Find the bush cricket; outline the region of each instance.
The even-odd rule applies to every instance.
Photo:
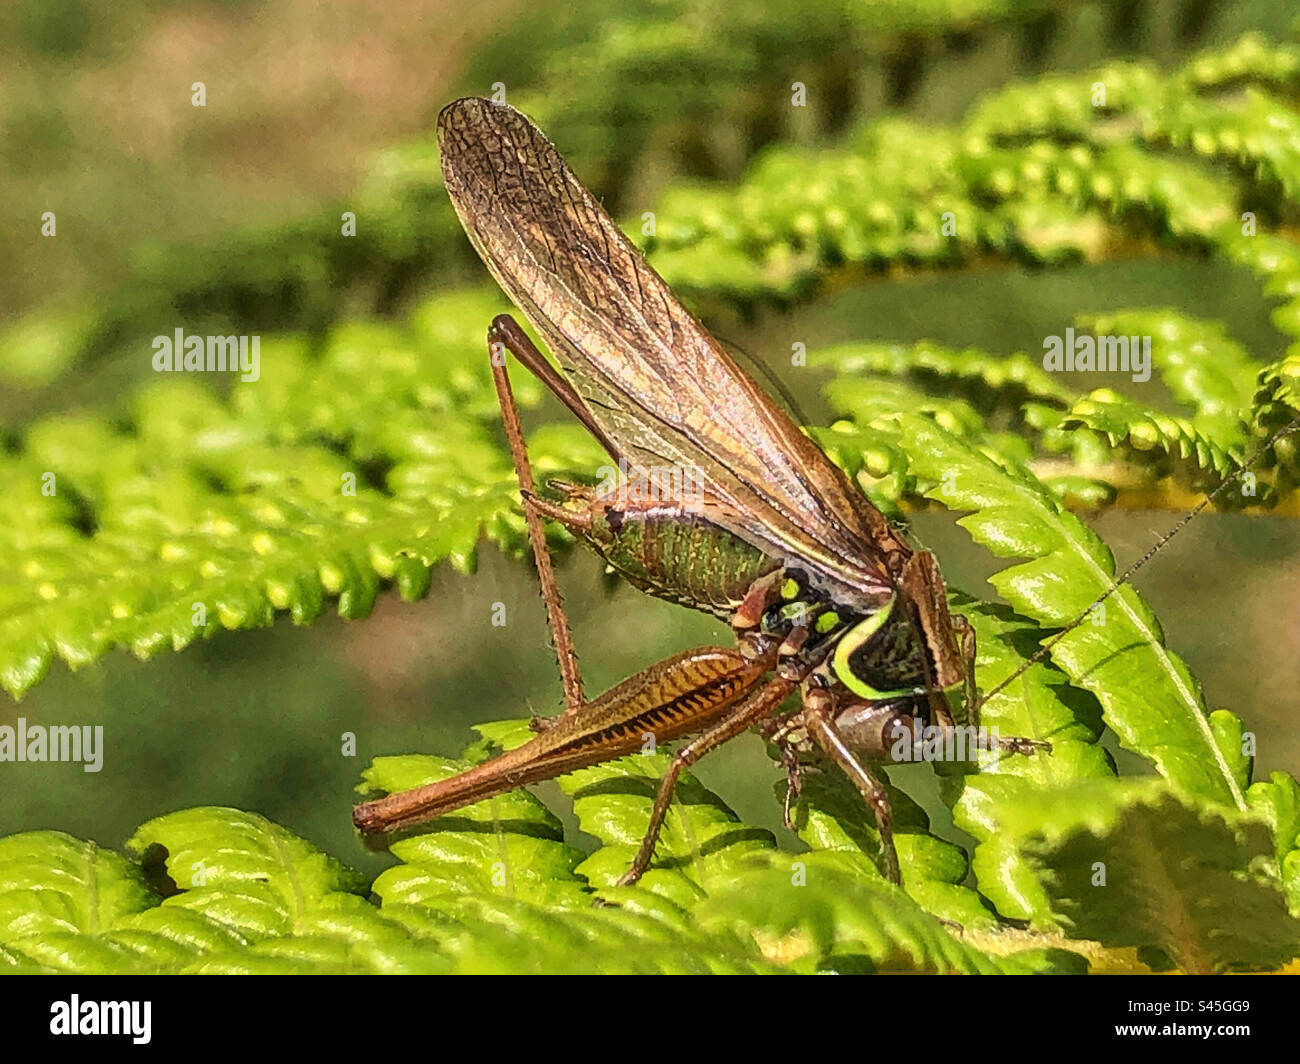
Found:
[[[639,750],[647,733],[658,742],[694,735],[674,756],[659,787],[642,844],[620,883],[634,883],[647,869],[679,775],[708,751],[755,726],[779,747],[790,776],[786,807],[798,786],[797,749],[817,748],[851,780],[875,816],[885,876],[900,882],[887,792],[870,765],[888,760],[893,735],[916,722],[945,729],[978,725],[974,632],[963,618],[950,614],[937,560],[909,543],[682,305],[528,118],[506,105],[469,97],[447,105],[437,123],[446,188],[470,240],[497,281],[539,333],[561,367],[554,369],[511,316],[499,315],[487,330],[490,360],[563,683],[566,707],[528,743],[451,778],[357,806],[353,821],[364,833],[381,833],[423,822],[487,797]],[[701,647],[653,665],[588,702],[544,535],[543,518],[558,522],[642,591],[715,615],[731,625],[736,647]],[[505,365],[506,350],[536,375],[623,468],[687,470],[700,491],[690,499],[659,491],[649,478],[633,478],[614,492],[557,480],[536,489]],[[1002,738],[996,748],[1024,756],[1050,746],[1031,739]],[[777,710],[797,690],[801,707],[783,718]],[[946,693],[960,685],[965,695],[955,711]]]

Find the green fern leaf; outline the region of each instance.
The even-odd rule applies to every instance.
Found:
[[[1288,201],[1295,202],[1300,196],[1300,116],[1266,92],[1247,86],[1241,100],[1225,105],[1223,101],[1206,101],[1188,97],[1162,110],[1159,120],[1160,133],[1176,146],[1188,148],[1202,156],[1221,157],[1255,170],[1256,175],[1277,181]]]
[[[353,893],[366,889],[366,879],[303,840],[258,815],[220,807],[199,807],[158,817],[139,827],[125,846],[147,864],[162,860],[169,878],[183,892],[165,902],[210,916],[250,937],[280,933],[295,926],[311,902],[337,892]]]
[[[768,956],[797,966],[796,970],[841,972],[1016,973],[1049,970],[1055,965],[1077,966],[1078,960],[1058,953],[1050,958],[1031,953],[997,958],[958,941],[933,917],[922,911],[898,888],[878,878],[860,874],[866,858],[837,850],[792,856],[771,854],[764,867],[751,868],[726,889],[701,902],[691,914],[706,927],[747,926]]]
[[[33,425],[19,454],[0,458],[0,484],[14,503],[0,520],[0,559],[19,576],[0,590],[0,686],[19,696],[42,678],[57,655],[73,668],[91,663],[112,647],[126,647],[145,658],[217,631],[268,625],[281,610],[303,625],[316,619],[330,596],[346,618],[368,615],[383,581],[392,581],[409,600],[428,593],[430,566],[446,560],[463,571],[472,567],[479,534],[512,547],[522,539],[511,466],[480,417],[496,406],[481,336],[495,304],[480,294],[452,293],[417,311],[414,333],[439,348],[436,362],[420,352],[411,336],[391,327],[341,326],[316,360],[290,338],[266,344],[264,381],[224,402],[189,381],[161,381],[136,395],[129,428],[96,418],[55,418]],[[383,462],[382,485],[369,485],[367,470]],[[539,395],[535,381],[520,390],[525,401]]]
[[[686,908],[732,879],[737,867],[772,849],[776,843],[769,831],[745,826],[719,797],[702,786],[690,772],[681,774],[656,847],[654,863],[637,886],[661,895]],[[623,758],[577,771],[559,779],[560,788],[572,798],[580,828],[603,844],[578,867],[579,873],[598,886],[609,887],[628,869],[644,835],[655,794],[671,760],[668,754],[647,754]]]
[[[541,902],[558,902],[588,893],[586,882],[574,873],[582,855],[564,844],[562,826],[543,804],[522,789],[474,804],[431,823],[429,828],[390,844],[391,852],[404,863],[381,874],[372,888],[386,903],[416,904],[433,909],[465,893]],[[377,759],[363,776],[362,794],[394,793],[451,776],[469,766],[471,762],[410,755]]]
[[[0,838],[0,941],[18,966],[55,970],[102,971],[135,970],[139,967],[126,943],[99,938],[118,922],[157,903],[158,897],[138,868],[118,854],[60,832],[36,831]]]
[[[961,396],[984,411],[1006,406],[1018,412],[1020,405],[1030,400],[1056,405],[1068,403],[1072,393],[1026,354],[1000,356],[970,348],[958,350],[927,341],[910,345],[855,343],[820,349],[810,355],[809,365],[833,369],[838,376],[851,380],[862,374],[907,378],[927,387],[928,394],[933,395],[935,385],[949,385],[960,389]]]
[[[1300,412],[1300,351],[1295,351],[1276,363],[1261,370],[1258,380],[1259,387],[1255,397],[1254,426],[1257,442],[1262,443],[1291,422]],[[1272,449],[1272,457],[1280,467],[1277,488],[1279,494],[1295,487],[1300,481],[1300,443],[1293,434],[1279,439]]]
[[[1228,337],[1222,324],[1190,317],[1169,309],[1131,310],[1082,317],[1080,321],[1098,335],[1152,337],[1152,368],[1156,369],[1176,400],[1194,407],[1194,425],[1224,451],[1237,452],[1245,444],[1246,434],[1240,415],[1251,406],[1255,378],[1261,367],[1243,347]]]
[[[1180,73],[1180,80],[1197,90],[1222,89],[1246,82],[1283,90],[1294,88],[1300,75],[1300,48],[1292,44],[1270,42],[1259,33],[1245,33],[1226,48],[1205,51],[1188,62]]]
[[[968,871],[968,860],[962,849],[930,833],[929,821],[922,809],[902,791],[885,783],[893,814],[896,848],[907,895],[929,913],[968,929],[995,929],[998,921],[975,892],[963,885]],[[858,875],[883,878],[879,835],[872,814],[861,797],[843,775],[829,766],[804,776],[798,798],[791,805],[791,818],[800,838],[814,851],[853,855]],[[777,786],[777,799],[784,800],[785,783]]]
[[[1026,472],[1001,466],[924,418],[902,413],[894,419],[917,476],[934,485],[925,494],[951,508],[972,511],[958,523],[997,556],[1030,559],[997,573],[990,581],[1019,612],[1049,627],[1069,622],[1109,588],[1114,575],[1114,563],[1103,544]],[[1183,663],[1164,646],[1162,633],[1150,610],[1128,586],[1109,597],[1106,610],[1056,644],[1051,655],[1073,682],[1095,693],[1103,708],[1105,719],[1126,747],[1150,759],[1161,773],[1185,791],[1208,801],[1240,807],[1244,800],[1227,755],[1217,744],[1197,684]]]
[[[1272,969],[1300,955],[1300,921],[1289,915],[1273,863],[1274,842],[1266,825],[1226,810],[1189,805],[1160,784],[1090,782],[1055,793],[1045,793],[1010,826],[1023,852],[1039,865],[1056,920],[1074,937],[1094,939],[1108,946],[1156,948],[1165,954],[1181,972],[1215,972],[1230,967]]]
[[[1274,771],[1268,781],[1259,781],[1250,786],[1246,796],[1250,809],[1263,817],[1273,828],[1278,866],[1292,913],[1300,914],[1300,784],[1289,774]]]
[[[1045,662],[1026,670],[1014,686],[992,697],[982,709],[981,724],[1004,736],[1019,736],[1051,742],[1051,754],[1039,752],[1031,756],[981,755],[979,772],[948,772],[942,776],[944,800],[951,806],[955,825],[978,840],[970,862],[979,889],[1004,917],[1027,920],[1044,915],[1049,908],[1035,869],[1027,863],[1003,828],[1018,808],[1035,802],[1039,793],[1089,779],[1114,777],[1114,767],[1108,755],[1097,743],[1100,730],[1100,709],[1089,695],[1070,686],[1063,674]],[[1033,653],[1042,631],[1004,608],[969,602],[957,608],[973,625],[977,638],[977,674],[981,686],[990,690]]]
[[[1132,457],[1139,458],[1157,452],[1190,466],[1191,476],[1183,469],[1181,478],[1197,489],[1206,487],[1207,473],[1218,479],[1236,471],[1238,466],[1232,455],[1221,447],[1218,440],[1232,434],[1230,430],[1210,436],[1191,419],[1169,415],[1124,397],[1109,389],[1099,389],[1075,402],[1062,418],[1062,427],[1068,430],[1080,425],[1105,434],[1113,445],[1125,444]],[[1164,476],[1170,471],[1162,463],[1153,470],[1156,477]],[[1235,436],[1245,438],[1239,428]]]

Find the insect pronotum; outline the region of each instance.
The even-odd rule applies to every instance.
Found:
[[[438,138],[447,190],[470,240],[495,278],[540,334],[561,368],[554,369],[510,316],[498,316],[487,330],[491,364],[563,681],[566,708],[528,743],[451,778],[357,806],[353,820],[364,833],[386,832],[431,819],[483,798],[641,749],[646,733],[659,742],[694,735],[673,757],[656,795],[643,843],[620,883],[633,883],[647,870],[679,773],[714,748],[754,726],[780,747],[793,794],[798,788],[798,754],[816,747],[848,776],[875,815],[885,875],[900,881],[887,794],[870,765],[888,759],[893,735],[917,722],[950,731],[957,725],[946,691],[962,685],[962,723],[978,725],[974,633],[962,617],[950,615],[939,567],[929,551],[915,550],[851,482],[752,380],[677,299],[531,122],[510,106],[468,97],[449,104],[438,118]],[[667,658],[588,702],[545,540],[542,518],[559,522],[638,588],[727,620],[736,637],[736,647],[707,646]],[[690,470],[691,497],[666,497],[649,478],[632,478],[615,492],[554,480],[543,495],[534,483],[503,357],[507,349],[545,384],[624,468]],[[1004,737],[988,743],[1008,753],[1031,754],[1048,743]],[[783,718],[777,711],[796,690],[801,707]]]

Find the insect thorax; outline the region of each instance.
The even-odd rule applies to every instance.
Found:
[[[816,670],[824,683],[842,685],[860,698],[871,700],[906,698],[925,690],[926,665],[924,648],[897,592],[880,594],[874,601],[861,596],[850,606],[836,596],[823,593],[805,571],[794,565],[782,568],[769,596],[773,601],[762,614],[759,631],[781,641],[780,661]]]
[[[846,632],[837,643],[831,664],[835,678],[861,698],[869,700],[888,700],[918,695],[925,691],[927,670],[926,651],[897,593],[879,611],[860,621]]]

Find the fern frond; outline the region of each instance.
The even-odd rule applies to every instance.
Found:
[[[1231,449],[1244,443],[1244,432],[1240,425],[1241,413],[1250,408],[1255,378],[1261,367],[1242,346],[1228,336],[1223,323],[1193,318],[1171,309],[1133,309],[1081,317],[1080,321],[1096,333],[1115,336],[1152,336],[1152,363],[1176,400],[1194,407],[1196,424],[1203,430],[1216,433],[1220,447]]]
[[[1157,136],[1176,148],[1189,150],[1203,157],[1223,159],[1244,168],[1255,178],[1278,183],[1285,198],[1294,203],[1300,196],[1300,116],[1266,92],[1247,86],[1240,101],[1208,100],[1186,97],[1162,109],[1156,124]]]
[[[1064,415],[1062,424],[1067,430],[1079,424],[1105,434],[1113,444],[1124,444],[1129,450],[1129,459],[1141,462],[1155,451],[1191,466],[1193,477],[1183,476],[1196,489],[1205,489],[1207,478],[1198,474],[1210,473],[1221,479],[1239,468],[1231,454],[1221,448],[1214,438],[1207,435],[1191,420],[1168,415],[1126,398],[1109,389],[1099,389],[1079,400]],[[1154,481],[1166,475],[1171,471],[1161,463],[1150,470]]]
[[[427,593],[430,565],[444,561],[468,570],[481,534],[507,546],[521,541],[512,469],[489,427],[476,419],[494,406],[481,333],[496,303],[480,294],[438,297],[415,318],[412,334],[391,327],[343,326],[333,332],[317,355],[290,339],[270,341],[263,350],[263,380],[223,401],[189,381],[160,381],[137,394],[127,423],[86,416],[47,419],[29,428],[20,452],[0,457],[0,484],[11,504],[0,518],[0,563],[17,577],[0,589],[0,685],[17,696],[41,680],[56,656],[75,668],[96,660],[111,647],[127,647],[142,658],[216,632],[269,624],[280,610],[310,624],[333,597],[343,617],[365,616],[383,581],[393,581],[409,600]],[[535,400],[538,385],[525,382],[522,400]]]
[[[981,724],[1005,736],[1022,736],[1051,742],[1051,756],[983,755],[979,773],[948,773],[941,777],[945,802],[953,809],[954,824],[978,840],[970,864],[980,890],[1005,918],[1027,920],[1040,918],[1051,910],[1036,869],[1028,864],[1004,828],[1019,807],[1037,800],[1037,794],[1064,788],[1083,780],[1114,777],[1115,769],[1107,752],[1098,744],[1101,728],[1101,708],[1088,694],[1070,686],[1065,674],[1051,664],[1041,663],[1027,670],[1014,686],[991,698],[981,711]],[[1003,608],[968,602],[957,610],[970,621],[977,635],[977,675],[981,687],[989,691],[1031,655],[1044,634],[1035,625]]]
[[[972,511],[957,522],[997,556],[1029,559],[997,573],[990,581],[1016,610],[1048,627],[1063,625],[1082,612],[1112,584],[1114,562],[1104,545],[1025,471],[1000,464],[920,416],[899,413],[894,422],[916,475],[935,484],[925,494],[949,508]],[[1052,658],[1074,683],[1092,692],[1103,706],[1104,718],[1126,747],[1147,757],[1177,788],[1202,800],[1240,808],[1244,802],[1234,752],[1222,748],[1208,717],[1200,689],[1182,661],[1164,646],[1163,635],[1149,608],[1129,586],[1110,596],[1104,609],[1053,647]],[[1132,684],[1140,684],[1141,694],[1124,695]]]
[[[1016,413],[1024,402],[1032,401],[1054,405],[1066,405],[1072,396],[1070,390],[1027,355],[1020,353],[1002,356],[972,348],[957,349],[926,341],[911,344],[854,343],[819,349],[809,355],[809,365],[832,369],[838,376],[850,378],[864,373],[902,378],[923,386],[931,395],[938,387],[950,388],[982,410],[1009,409]]]
[[[1219,809],[1212,810],[1181,800],[1157,784],[1088,782],[1053,794],[1041,794],[1010,826],[1018,847],[1043,870],[1042,882],[1050,898],[1056,921],[1073,937],[1097,940],[1110,947],[1156,947],[1182,972],[1204,973],[1234,968],[1274,969],[1300,953],[1300,920],[1290,914],[1271,859],[1274,847],[1270,829],[1260,821]]]

